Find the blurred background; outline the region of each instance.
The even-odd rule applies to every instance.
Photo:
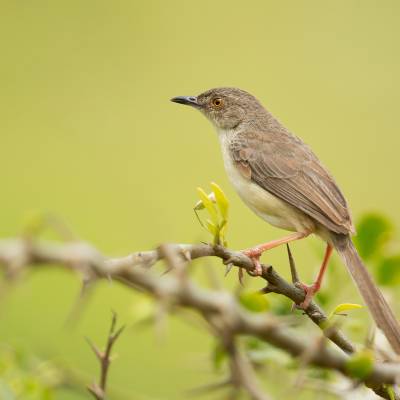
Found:
[[[106,255],[123,255],[136,250],[150,249],[164,242],[190,242],[210,239],[194,217],[192,208],[197,199],[196,186],[209,190],[209,181],[218,181],[232,202],[228,239],[230,248],[242,248],[283,235],[253,215],[238,198],[226,179],[216,135],[208,121],[201,114],[168,101],[175,95],[195,95],[216,86],[236,86],[255,94],[287,127],[310,144],[336,178],[347,197],[356,220],[370,210],[384,213],[394,227],[400,225],[398,171],[400,79],[399,24],[400,3],[393,1],[251,1],[241,4],[230,1],[56,1],[2,1],[0,19],[1,55],[0,72],[0,178],[1,184],[0,237],[18,236],[33,213],[50,212],[64,220],[79,237],[94,244]],[[110,387],[124,399],[187,399],[186,390],[216,379],[209,357],[212,338],[178,318],[170,317],[165,335],[159,339],[152,328],[133,324],[151,302],[116,283],[100,283],[72,328],[64,325],[80,289],[80,277],[51,267],[28,275],[24,280],[2,291],[0,310],[0,354],[18,364],[21,355],[60,365],[84,385],[97,377],[97,363],[84,340],[85,335],[102,344],[113,308],[128,328],[115,347],[118,357],[111,370]],[[313,280],[324,245],[312,237],[292,246],[304,282]],[[346,301],[355,302],[359,297],[337,259],[331,273],[340,275]],[[288,265],[285,250],[279,247],[263,257],[287,276]],[[65,388],[52,394],[56,400],[86,399],[88,395]],[[195,273],[198,280],[206,284],[206,275],[200,263]],[[208,261],[222,281],[223,271],[219,263]],[[222,282],[229,288],[238,286],[234,275]],[[248,282],[249,287],[259,288],[259,282]],[[335,285],[331,275],[325,284]],[[365,317],[366,311],[359,311],[360,319]],[[390,250],[397,250],[395,240]]]

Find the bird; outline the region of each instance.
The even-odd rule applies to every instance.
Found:
[[[300,284],[306,295],[300,307],[307,310],[315,293],[319,290],[333,250],[335,249],[345,264],[361,294],[376,324],[383,332],[395,352],[400,355],[400,326],[393,312],[365,266],[352,241],[355,230],[347,201],[330,173],[322,164],[311,148],[298,137],[293,134],[265,108],[255,96],[241,89],[232,87],[220,87],[208,90],[197,96],[178,96],[171,99],[172,102],[190,106],[201,112],[215,127],[219,140],[226,172],[231,183],[242,200],[253,212],[271,225],[292,232],[282,238],[258,245],[242,251],[254,261],[254,275],[260,275],[262,271],[259,259],[263,252],[284,244],[305,238],[314,233],[326,243],[326,249],[317,278],[311,285]]]

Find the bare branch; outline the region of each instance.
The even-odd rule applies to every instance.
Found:
[[[239,349],[233,339],[226,347],[230,358],[231,381],[234,386],[241,387],[246,391],[253,400],[270,400],[270,397],[265,394],[261,389],[257,380],[252,366],[250,362],[243,352]]]
[[[99,383],[93,383],[87,387],[88,391],[93,395],[96,400],[106,400],[106,390],[109,367],[111,362],[111,353],[113,346],[120,335],[124,331],[125,325],[116,330],[117,316],[115,312],[112,312],[112,319],[106,345],[104,352],[100,351],[88,338],[87,341],[92,350],[96,356],[100,364],[100,374]]]
[[[324,335],[345,352],[339,352],[324,345],[317,352],[311,351],[309,338],[300,337],[292,332],[277,319],[267,314],[256,314],[245,311],[238,303],[234,296],[226,292],[200,288],[184,274],[184,265],[188,259],[213,256],[217,257],[249,272],[254,271],[253,261],[240,252],[230,250],[223,247],[204,244],[179,244],[168,245],[168,251],[173,251],[174,256],[183,257],[180,261],[174,260],[182,265],[176,273],[161,277],[148,271],[148,267],[164,257],[166,253],[161,249],[131,254],[125,257],[107,259],[91,246],[81,242],[58,243],[38,240],[11,239],[0,241],[0,262],[6,270],[17,263],[20,268],[36,267],[52,264],[92,276],[94,280],[102,278],[117,280],[126,285],[145,292],[159,299],[167,299],[172,304],[193,309],[200,313],[209,324],[219,323],[220,331],[228,332],[232,337],[239,335],[251,335],[269,343],[296,358],[309,353],[308,364],[335,370],[351,378],[347,366],[348,357],[345,353],[353,353],[355,348],[336,326],[323,330]],[[371,372],[363,381],[383,398],[389,398],[383,384],[396,384],[400,377],[400,365],[392,363],[376,363]],[[304,292],[285,280],[270,266],[262,265],[262,279],[268,282],[271,291],[286,296],[298,305],[304,298]],[[304,313],[318,326],[322,326],[327,317],[313,301]]]

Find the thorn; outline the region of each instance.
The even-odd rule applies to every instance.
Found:
[[[238,278],[241,286],[244,286],[244,281],[243,283],[244,277],[244,275],[243,268],[239,268],[238,271]]]
[[[173,268],[171,267],[167,267],[169,268],[165,268],[167,269],[161,273],[161,276],[163,276],[167,274],[173,270]]]
[[[190,262],[192,259],[191,260],[191,255],[190,251],[186,250],[182,251],[182,253],[186,261]]]
[[[120,327],[118,331],[114,334],[113,335],[111,338],[112,342],[115,342],[124,330],[125,330],[126,326],[127,325],[122,325],[124,326]]]
[[[270,284],[267,285],[267,286],[263,288],[258,291],[259,294],[267,294],[273,292],[273,291]]]
[[[117,321],[117,315],[115,311],[113,310],[111,310],[112,318],[111,327],[110,325],[109,335],[111,336],[113,333],[114,332]]]
[[[300,282],[294,259],[288,243],[286,244],[287,250],[291,274],[292,279],[292,283],[296,285],[296,284]]]
[[[225,274],[224,275],[225,277],[229,274],[233,267],[233,263],[230,263],[226,264]]]
[[[59,235],[61,239],[67,242],[77,241],[78,238],[64,220],[58,216],[54,214],[50,214],[46,213],[43,217],[44,217],[44,224],[50,227],[53,231]]]
[[[181,279],[185,278],[186,272],[186,262],[182,258],[181,254],[174,246],[166,244],[162,244],[159,248],[159,253],[164,260],[168,268],[170,268],[176,272],[177,276]]]
[[[97,383],[92,383],[91,385],[87,387],[88,391],[93,394],[96,399],[104,399],[105,393],[99,386]]]
[[[94,279],[87,276],[82,281],[82,285],[79,293],[65,321],[65,325],[68,327],[74,327],[77,321],[81,315],[83,310],[84,310],[90,295],[91,295],[94,287],[93,283],[95,282]]]
[[[102,352],[97,348],[89,338],[85,337],[85,339],[92,350],[96,356],[100,361],[102,360],[103,356]]]

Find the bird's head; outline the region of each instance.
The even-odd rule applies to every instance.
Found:
[[[178,103],[192,106],[200,111],[215,125],[217,129],[224,130],[233,129],[237,127],[243,122],[253,118],[258,113],[265,111],[257,99],[247,92],[237,88],[213,88],[197,96],[180,96],[172,98],[171,101]]]

